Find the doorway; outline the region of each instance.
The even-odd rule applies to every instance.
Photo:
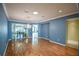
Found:
[[[78,50],[77,52],[78,46],[78,26],[79,22],[78,18],[71,18],[73,19],[68,19],[67,24],[67,39],[66,44],[67,48],[67,52],[70,51],[74,52],[76,56],[77,54]],[[70,48],[73,48],[75,51],[70,50]]]
[[[37,45],[38,43],[38,24],[33,24],[32,27],[32,45]]]

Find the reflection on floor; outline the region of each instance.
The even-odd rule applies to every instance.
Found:
[[[8,56],[65,56],[69,55],[67,56],[77,55],[77,50],[72,48],[66,47],[53,43],[49,42],[48,40],[42,39],[38,39],[38,45],[32,45],[32,40],[30,39],[24,39],[20,41],[16,41],[15,43],[12,41],[9,42],[7,50],[5,55]],[[27,41],[28,41],[28,42],[27,43]]]

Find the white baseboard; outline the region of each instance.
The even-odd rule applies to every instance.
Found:
[[[5,56],[6,51],[8,47],[8,42],[9,44],[10,39],[9,39],[6,45],[5,52],[4,50],[3,56]]]
[[[58,44],[63,46],[67,46],[64,44],[63,44],[50,40],[49,41],[49,42]]]
[[[42,37],[38,37],[46,40],[50,40],[48,38]]]
[[[42,38],[49,41],[49,42],[58,44],[64,46],[65,46],[67,45],[56,42],[44,37],[40,37],[38,38]]]

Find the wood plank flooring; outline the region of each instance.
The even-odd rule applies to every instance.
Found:
[[[76,49],[63,46],[53,43],[49,42],[48,40],[42,39],[38,39],[38,44],[32,45],[32,40],[30,39],[28,39],[28,44],[26,41],[27,39],[22,39],[24,40],[16,41],[15,43],[12,41],[9,42],[7,50],[5,55],[8,56],[76,56],[77,54],[77,50]]]

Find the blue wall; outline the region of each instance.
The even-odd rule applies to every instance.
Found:
[[[42,32],[41,25],[42,24],[38,24],[39,28],[38,26],[38,32],[39,30],[38,35],[40,37],[42,37],[41,30]]]
[[[11,26],[12,26],[11,22],[8,21],[8,39],[11,39],[12,37],[12,32],[11,29],[12,31]]]
[[[2,4],[0,4],[0,55],[3,55],[7,42],[8,41],[7,36],[7,18],[5,14],[4,10],[2,6]]]
[[[66,20],[70,18],[72,18],[79,17],[79,13],[75,14],[72,15],[66,16],[60,18],[54,19],[49,20],[51,21],[45,21],[47,22],[40,23],[40,28],[41,28],[40,32],[42,33],[40,33],[41,35],[39,36],[43,37],[48,38],[53,41],[63,44],[67,43],[66,42]],[[48,35],[48,36],[47,37],[47,35]]]
[[[49,38],[49,23],[43,23],[45,24],[40,24],[42,25],[41,28],[40,27],[42,34],[41,32],[41,37]]]
[[[66,22],[65,18],[64,16],[64,18],[60,18],[55,20],[50,21],[49,28],[49,38],[54,41],[62,44],[65,44],[66,36],[66,24],[65,20]]]

